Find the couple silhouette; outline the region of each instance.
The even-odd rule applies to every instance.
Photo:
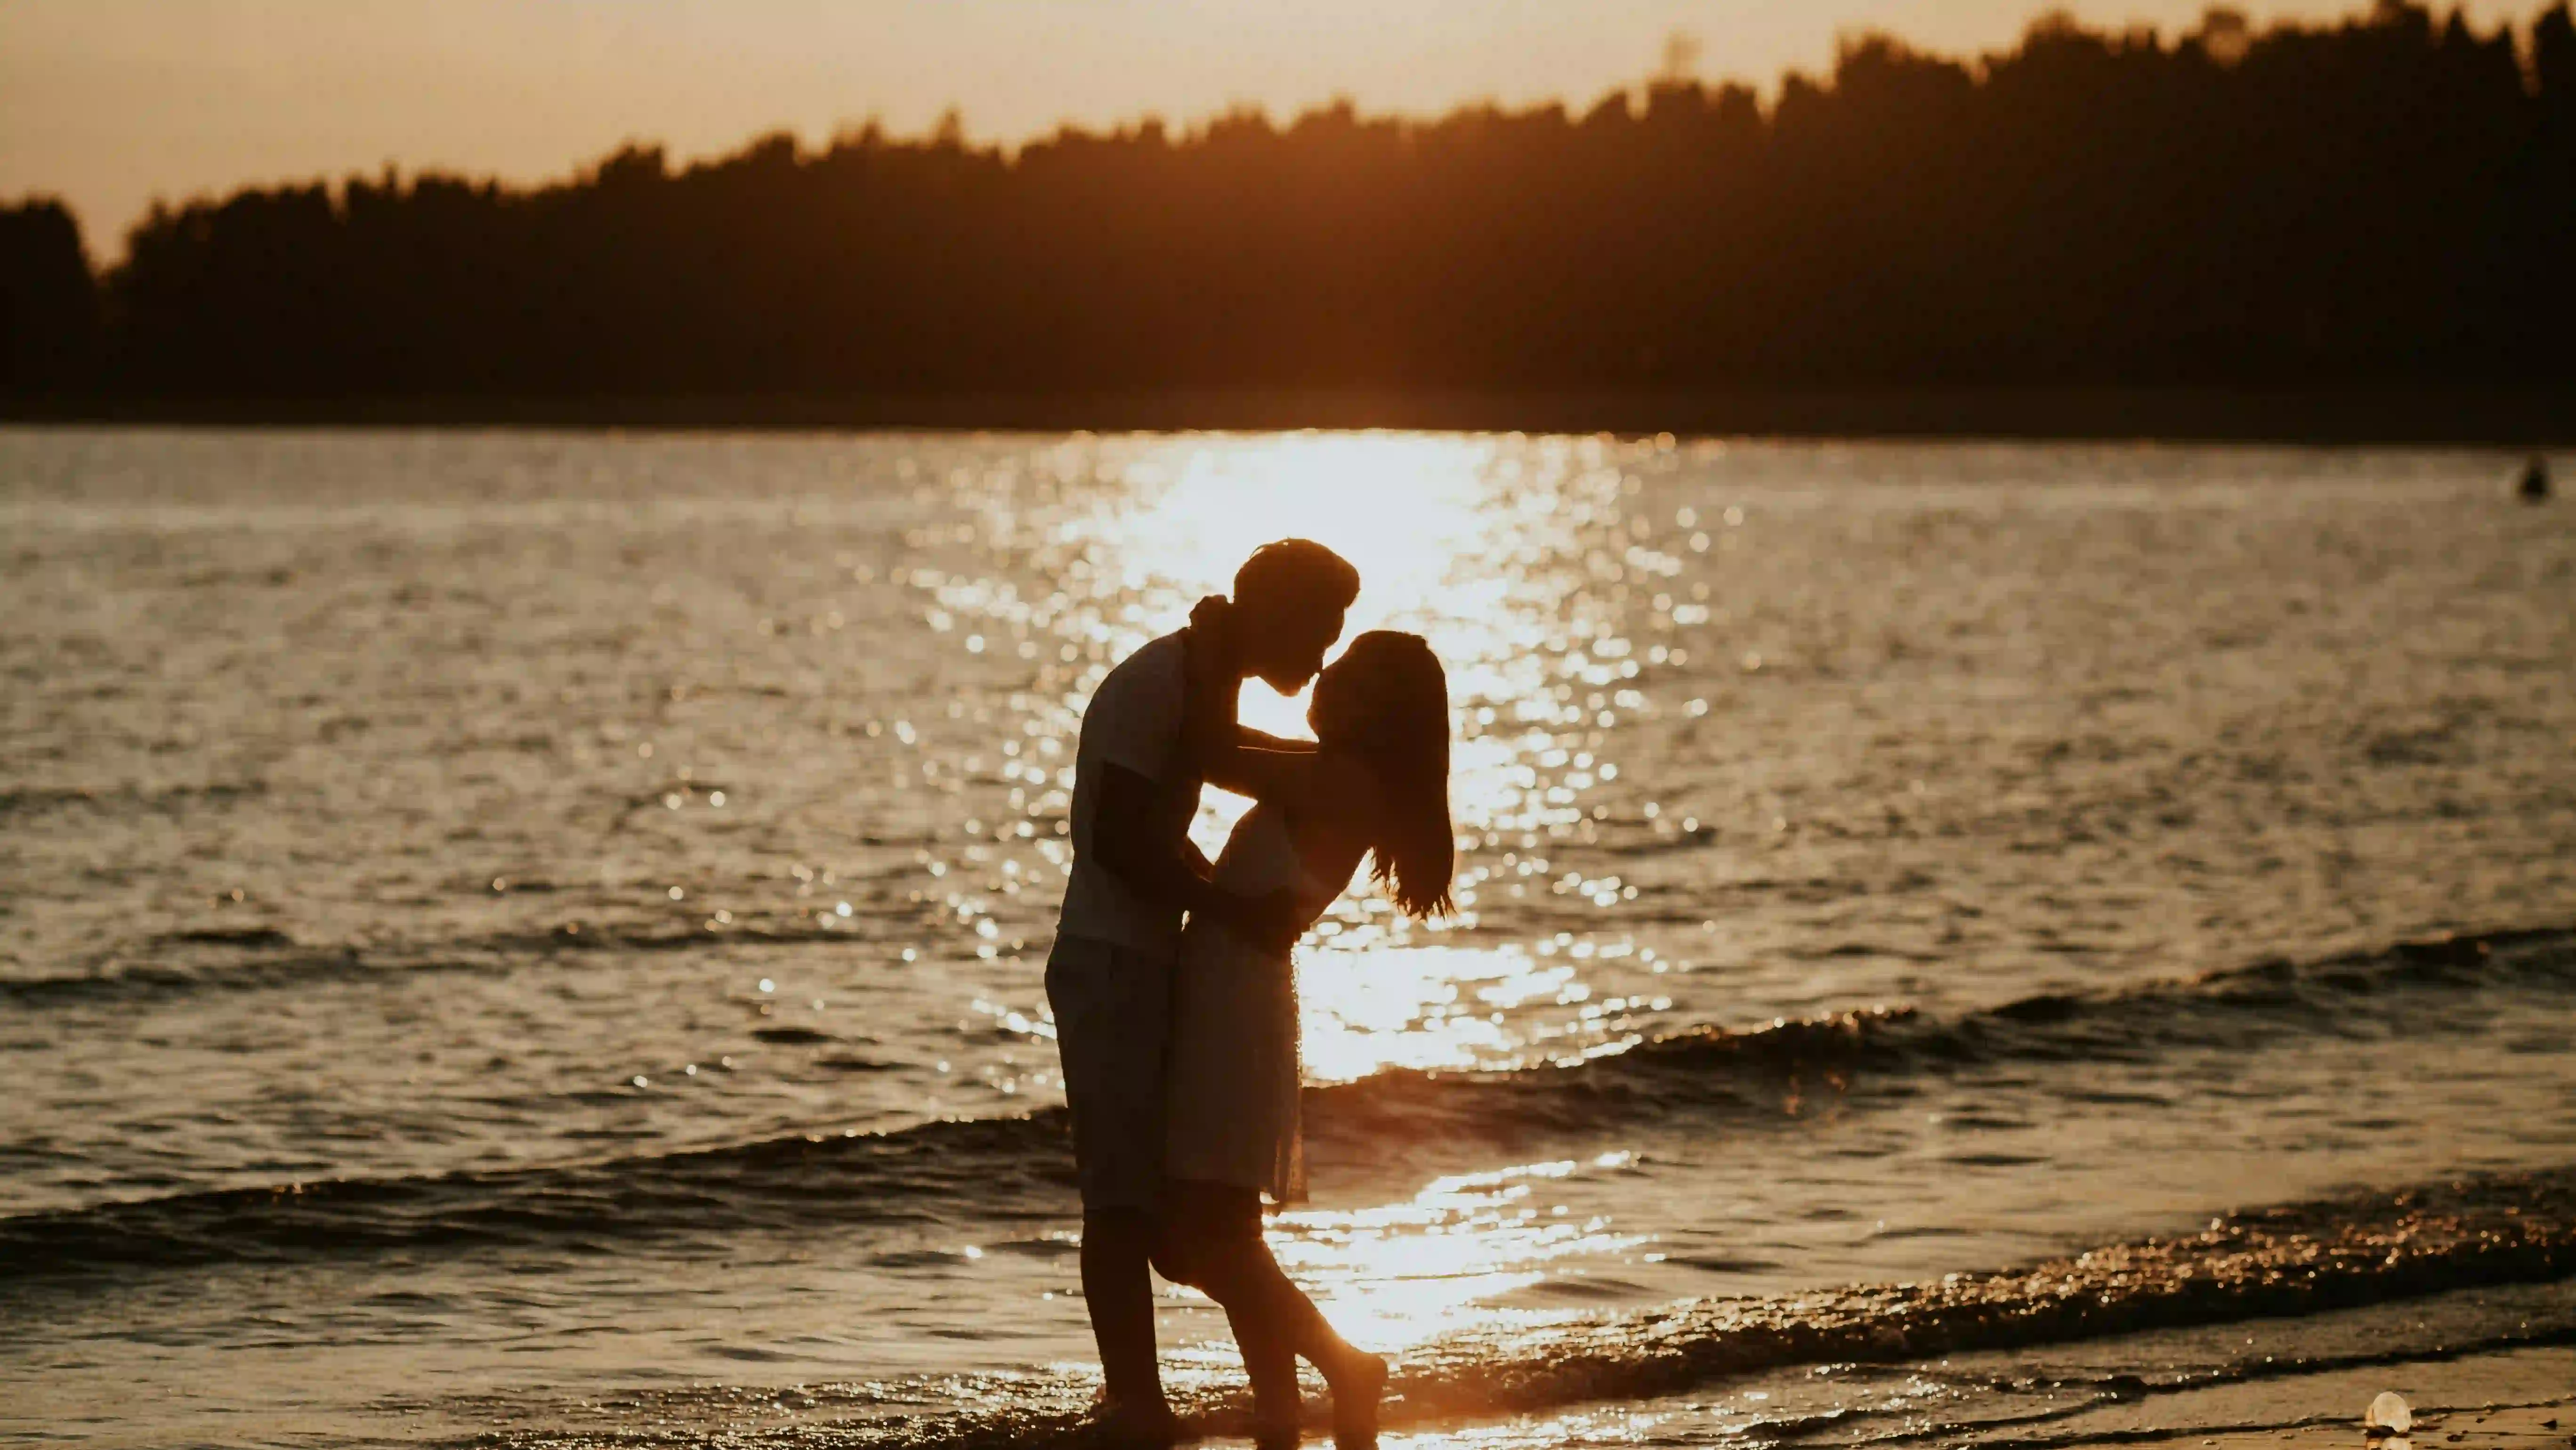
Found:
[[[1455,842],[1448,809],[1449,714],[1444,670],[1418,634],[1365,632],[1325,667],[1360,587],[1358,571],[1320,543],[1289,539],[1259,548],[1235,575],[1232,594],[1200,600],[1186,627],[1144,644],[1107,674],[1082,717],[1071,816],[1073,864],[1046,976],[1071,1112],[1083,1209],[1080,1278],[1104,1369],[1103,1425],[1116,1442],[1159,1446],[1188,1436],[1163,1395],[1157,1364],[1150,1270],[1205,1293],[1225,1310],[1253,1390],[1256,1439],[1264,1445],[1295,1444],[1303,1423],[1296,1360],[1312,1362],[1331,1390],[1334,1438],[1345,1446],[1373,1441],[1387,1362],[1344,1341],[1274,1260],[1263,1237],[1263,1198],[1291,1204],[1305,1197],[1293,946],[1368,860],[1377,888],[1416,919],[1449,912]],[[1312,685],[1309,741],[1268,736],[1237,723],[1239,688],[1253,677],[1288,695]],[[1206,784],[1254,800],[1213,864],[1187,838]]]

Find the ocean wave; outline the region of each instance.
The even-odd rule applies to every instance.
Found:
[[[1676,1393],[1721,1377],[1799,1364],[1894,1363],[1983,1350],[2012,1350],[2141,1332],[2324,1313],[2469,1288],[2552,1281],[2576,1275],[2576,1166],[2538,1172],[2486,1175],[2271,1207],[2218,1218],[2199,1234],[2118,1244],[2003,1272],[1945,1275],[1936,1282],[1860,1286],[1781,1298],[1718,1300],[1441,1347],[1416,1356],[1398,1386],[1410,1410],[1435,1414],[1483,1413],[1606,1398],[1629,1399]]]
[[[2488,1175],[2283,1205],[2218,1218],[2193,1235],[2132,1241],[2004,1271],[1944,1274],[1938,1281],[1844,1286],[1789,1295],[1702,1300],[1664,1308],[1462,1334],[1408,1350],[1390,1383],[1383,1423],[1392,1430],[1601,1402],[1636,1403],[1692,1392],[1712,1383],[1803,1367],[1900,1365],[1983,1351],[2019,1352],[2160,1330],[2185,1330],[2353,1310],[2472,1289],[2552,1283],[2576,1275],[2576,1167],[2529,1173]],[[700,1443],[721,1423],[725,1442],[957,1450],[1090,1445],[1082,1382],[1059,1376],[1021,1376],[981,1397],[996,1409],[891,1417],[885,1409],[910,1397],[896,1384],[804,1385],[791,1390],[680,1389],[619,1396],[618,1427],[508,1435],[505,1442],[526,1447]],[[2056,1384],[2074,1408],[2219,1383],[2492,1350],[2576,1342],[2576,1317],[2509,1306],[2481,1329],[2431,1345],[2362,1346],[2344,1354],[2212,1366],[2162,1383],[2130,1372]],[[1178,1396],[1185,1418],[1210,1436],[1248,1434],[1250,1408],[1241,1392],[1210,1390]],[[721,1422],[791,1401],[800,1416],[792,1425]]]
[[[154,790],[130,784],[102,788],[29,785],[0,790],[0,817],[31,817],[76,810],[104,813],[173,814],[203,803],[226,804],[267,794],[267,782],[253,780],[192,785],[173,785]]]
[[[357,944],[307,943],[271,926],[199,929],[159,934],[76,973],[0,978],[0,1002],[31,1008],[161,998],[199,993],[271,990],[402,973],[507,973],[548,958],[587,953],[671,953],[745,947],[848,946],[873,940],[865,925],[821,927],[802,917],[711,926],[692,914],[670,922],[617,923],[575,920],[540,929],[496,932],[431,943]]]
[[[1811,1019],[1784,1019],[1753,1029],[1693,1028],[1561,1064],[1510,1071],[1392,1071],[1308,1091],[1310,1129],[1322,1135],[1394,1133],[1429,1117],[1454,1130],[1491,1116],[1525,1126],[1577,1126],[1606,1112],[1714,1109],[1770,1097],[1784,1076],[1846,1081],[1856,1072],[1907,1073],[2005,1061],[2149,1061],[2172,1050],[2254,1048],[2288,1033],[2374,1038],[2425,1030],[2443,1015],[2491,1011],[2488,994],[2498,991],[2576,992],[2576,928],[2548,928],[2438,937],[2307,961],[2274,959],[2194,977],[2093,993],[2044,993],[1954,1017],[1935,1016],[1904,1006],[1859,1008]]]
[[[1488,1133],[1581,1132],[1620,1118],[1725,1111],[1774,1098],[1783,1078],[1889,1076],[2006,1061],[2147,1060],[2166,1050],[2247,1046],[2291,1032],[2360,1035],[2418,1029],[2435,1003],[2462,1012],[2490,991],[2576,989],[2576,930],[2552,929],[2441,938],[2306,962],[2271,961],[2182,981],[2098,993],[2040,995],[1947,1019],[1902,1008],[1860,1010],[1742,1030],[1698,1028],[1569,1062],[1484,1071],[1395,1070],[1306,1091],[1309,1131],[1320,1153]],[[932,1122],[885,1132],[808,1133],[731,1146],[515,1169],[293,1183],[195,1192],[0,1218],[0,1282],[93,1269],[508,1243],[602,1245],[663,1236],[909,1221],[962,1204],[989,1215],[1060,1213],[1073,1195],[1069,1126],[1061,1108],[1021,1116]]]
[[[750,948],[850,947],[912,936],[913,916],[874,909],[826,928],[801,915],[715,924],[685,911],[661,921],[579,919],[424,942],[315,943],[265,924],[170,931],[113,950],[75,972],[0,977],[0,1003],[31,1008],[289,988],[403,972],[505,974],[546,958],[595,953],[651,954]],[[2007,1050],[2023,1025],[2050,1024],[2070,1055],[2152,1050],[2179,1028],[2192,1032],[2214,1025],[2210,1016],[2131,1018],[2124,1006],[2175,1001],[2177,989],[2222,1014],[2285,1004],[2345,1014],[2363,998],[2411,987],[2527,983],[2543,987],[2576,985],[2576,926],[2446,936],[2310,962],[2274,960],[2177,983],[2157,983],[2120,993],[2037,995],[1957,1025],[1964,1056]],[[1866,1008],[1754,1032],[1708,1029],[1650,1041],[1629,1066],[1665,1061],[1683,1066],[1713,1058],[1779,1063],[1803,1054],[1824,1061],[1900,1049],[1939,1052],[1942,1045],[1897,1027],[1916,1019],[1910,1008]],[[2104,1028],[2077,1043],[2064,1024],[2087,1015]],[[541,883],[515,890],[553,890]]]
[[[940,1121],[884,1133],[806,1134],[715,1148],[517,1169],[316,1181],[186,1193],[0,1218],[0,1283],[94,1270],[496,1245],[549,1244],[575,1252],[666,1232],[757,1232],[777,1226],[897,1224],[920,1216],[923,1197],[969,1197],[1003,1211],[1060,1207],[1074,1192],[1067,1125],[1061,1108],[1026,1117]]]

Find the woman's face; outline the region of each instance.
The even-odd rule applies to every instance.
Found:
[[[1355,735],[1363,723],[1364,693],[1360,688],[1359,671],[1346,654],[1321,671],[1316,680],[1307,715],[1308,725],[1319,742]]]

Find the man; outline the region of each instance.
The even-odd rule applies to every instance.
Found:
[[[1357,570],[1320,544],[1291,539],[1262,547],[1236,573],[1232,600],[1203,600],[1190,627],[1147,643],[1107,674],[1083,715],[1070,820],[1073,865],[1046,977],[1072,1116],[1084,1214],[1080,1268],[1087,1308],[1102,1357],[1110,1426],[1120,1440],[1167,1442],[1176,1430],[1158,1380],[1149,1265],[1164,1132],[1164,1049],[1172,978],[1185,913],[1217,914],[1260,941],[1293,936],[1296,907],[1286,894],[1258,900],[1233,899],[1209,884],[1210,864],[1187,838],[1202,784],[1183,726],[1196,710],[1220,710],[1230,726],[1242,680],[1256,677],[1291,695],[1315,678],[1359,589]],[[1250,743],[1277,750],[1312,747],[1246,731]]]

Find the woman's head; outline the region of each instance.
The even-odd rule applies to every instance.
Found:
[[[1321,746],[1362,756],[1386,795],[1380,829],[1372,846],[1371,876],[1408,916],[1425,917],[1453,910],[1450,891],[1454,868],[1454,840],[1447,791],[1450,719],[1444,670],[1422,637],[1408,633],[1373,631],[1360,635],[1317,680],[1307,718]]]

